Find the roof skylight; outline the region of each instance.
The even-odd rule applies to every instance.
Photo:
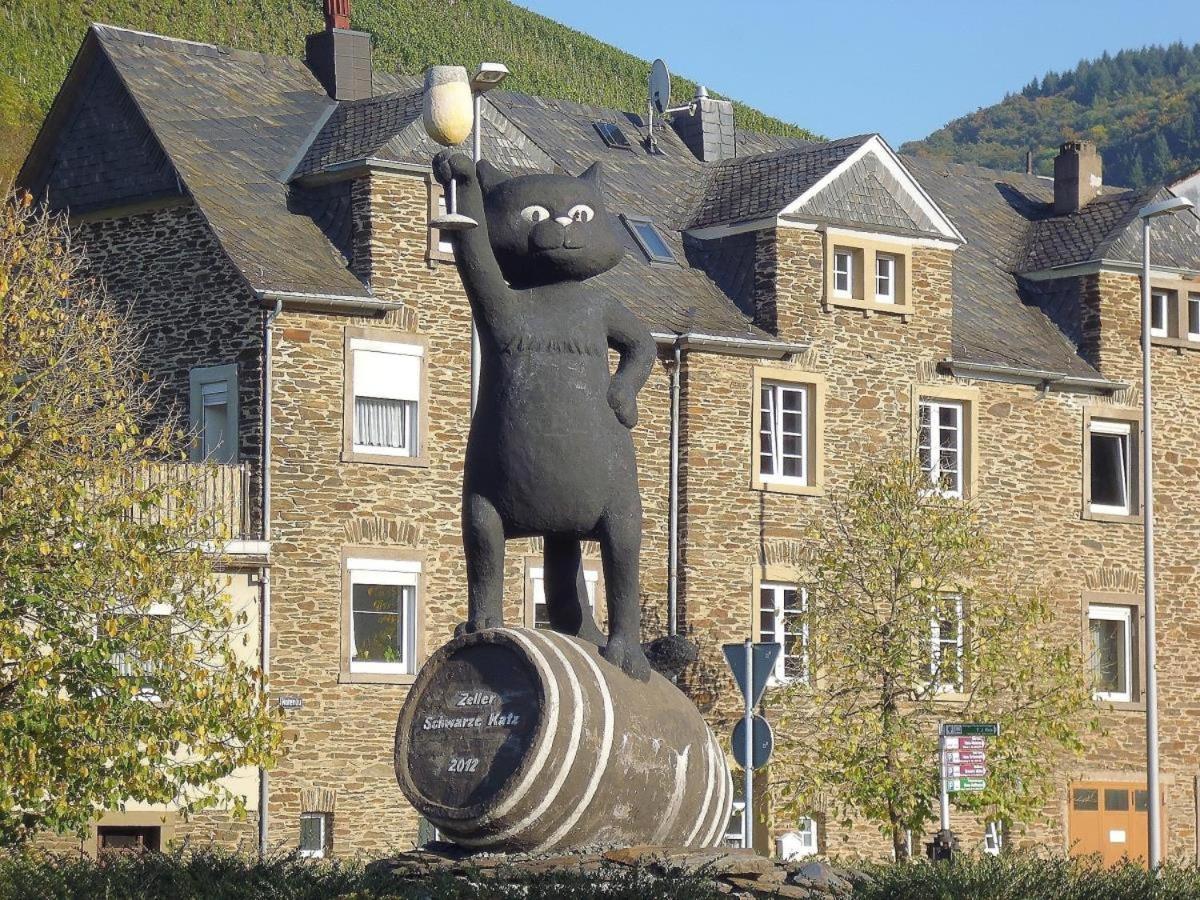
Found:
[[[607,146],[618,149],[633,150],[632,146],[623,131],[616,124],[601,121],[593,123],[595,128]]]
[[[621,219],[649,260],[656,263],[677,264],[677,260],[669,246],[653,222],[647,219],[622,215]]]

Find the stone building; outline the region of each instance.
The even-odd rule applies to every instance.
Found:
[[[483,99],[482,154],[507,170],[580,172],[599,159],[626,258],[600,280],[652,328],[661,356],[641,397],[637,441],[645,519],[642,586],[646,637],[664,633],[673,620],[703,651],[687,682],[722,734],[737,702],[718,647],[746,636],[787,638],[794,652],[804,526],[862,462],[894,448],[941,446],[928,465],[943,490],[973,499],[1053,592],[1062,627],[1101,647],[1103,736],[1060,782],[1056,822],[1042,837],[1055,847],[1115,852],[1131,847],[1145,801],[1140,497],[1138,208],[1161,193],[1104,187],[1097,153],[1089,144],[1064,144],[1052,179],[899,157],[878,134],[812,143],[739,130],[730,103],[706,98],[653,133],[632,113],[495,90]],[[332,26],[309,42],[307,61],[255,54],[97,25],[90,29],[18,181],[73,217],[96,271],[146,331],[145,367],[208,438],[196,452],[248,471],[254,536],[266,551],[253,574],[272,694],[286,710],[286,746],[276,767],[256,778],[250,821],[232,826],[219,814],[157,819],[176,836],[206,829],[315,853],[379,852],[418,839],[421,825],[396,788],[391,760],[395,716],[418,667],[466,614],[458,499],[472,391],[470,314],[446,245],[426,224],[442,201],[430,175],[419,80],[370,70],[370,36]],[[1184,859],[1197,851],[1200,726],[1194,698],[1199,652],[1200,437],[1195,353],[1200,347],[1200,240],[1194,218],[1159,221],[1154,248],[1154,348],[1162,755],[1167,854]],[[843,832],[816,813],[805,821],[771,820],[800,850],[889,852],[873,828]],[[506,617],[536,623],[542,560],[535,541],[508,545]],[[594,551],[585,561],[590,586],[602,592]]]

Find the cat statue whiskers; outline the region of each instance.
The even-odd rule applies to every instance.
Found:
[[[460,628],[468,632],[502,626],[504,556],[507,538],[544,537],[544,582],[548,619],[554,629],[598,644],[605,658],[636,679],[649,679],[650,668],[640,642],[639,573],[642,515],[631,429],[637,424],[637,394],[650,374],[657,352],[650,332],[620,301],[588,284],[588,280],[616,266],[625,253],[603,203],[599,162],[579,177],[539,174],[508,177],[484,160],[476,166],[463,154],[444,150],[433,159],[433,174],[444,187],[456,180],[459,211],[479,222],[478,228],[451,234],[455,259],[477,325],[481,354],[478,400],[468,438],[463,489],[462,530],[468,577],[468,618]],[[580,541],[600,542],[610,632],[606,641],[590,610],[582,568]],[[620,354],[615,373],[609,368],[609,348]]]

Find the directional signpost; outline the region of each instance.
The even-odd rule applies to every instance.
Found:
[[[950,813],[949,794],[959,792],[978,792],[987,789],[987,739],[999,736],[999,725],[995,723],[943,723],[940,728],[939,749],[939,762],[941,770],[941,830],[928,847],[929,857],[934,860],[951,858],[958,841],[950,829]]]
[[[749,638],[743,643],[723,645],[723,650],[738,686],[745,698],[744,718],[734,730],[733,743],[735,758],[744,768],[743,846],[753,848],[753,813],[752,808],[753,786],[753,770],[766,764],[773,748],[773,736],[766,721],[753,713],[763,693],[782,647],[780,643],[754,643]]]

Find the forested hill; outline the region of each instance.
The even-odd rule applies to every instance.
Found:
[[[1169,181],[1200,168],[1200,43],[1190,48],[1178,42],[1167,47],[1153,46],[1081,62],[1071,71],[1048,73],[999,103],[953,121],[922,140],[903,145],[903,152],[1004,169],[1024,169],[1026,150],[1034,149],[1037,173],[1050,174],[1056,149],[1063,140],[1080,138],[1093,140],[1102,152],[1105,183],[1134,187]]]
[[[6,182],[19,165],[82,40],[89,22],[95,21],[183,38],[282,55],[302,56],[305,36],[322,28],[321,0],[21,0],[0,3],[0,164],[0,182]],[[504,0],[354,0],[353,27],[373,33],[377,69],[418,74],[431,64],[459,63],[472,66],[485,59],[503,60],[514,73],[508,84],[515,90],[631,110],[644,108],[648,62]],[[779,134],[810,136],[806,131],[739,104],[737,112],[739,126]],[[677,98],[691,98],[695,84],[676,78]]]

